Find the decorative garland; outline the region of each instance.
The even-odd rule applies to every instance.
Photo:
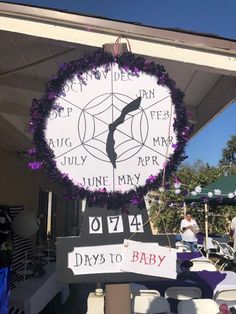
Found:
[[[165,185],[165,188],[161,187],[156,191],[156,195],[154,194],[151,198],[153,197],[155,202],[160,205],[164,203],[166,207],[173,207],[175,203],[180,207],[184,206],[184,202],[188,204],[193,208],[198,204],[210,204],[221,205],[225,203],[229,205],[234,205],[236,202],[236,190],[228,192],[222,193],[221,189],[217,189],[206,191],[202,189],[205,189],[198,185],[192,191],[188,186],[184,185],[183,186],[179,180],[173,184],[173,187],[170,186],[169,183]],[[163,196],[165,192],[171,192],[175,194],[176,198],[168,196]],[[194,197],[198,197],[195,202]]]
[[[47,172],[53,180],[61,183],[65,188],[65,197],[72,199],[87,199],[87,203],[92,206],[98,206],[110,208],[125,208],[129,203],[144,206],[144,196],[148,191],[161,186],[163,174],[167,180],[171,173],[176,171],[180,163],[186,158],[184,155],[184,149],[192,128],[187,124],[186,109],[183,103],[184,94],[177,88],[175,83],[168,75],[163,66],[145,60],[144,58],[135,56],[130,52],[124,54],[115,58],[109,53],[107,53],[102,50],[97,50],[93,56],[86,56],[81,59],[67,63],[61,65],[57,74],[53,76],[47,84],[45,94],[39,99],[34,99],[32,103],[30,129],[33,134],[33,138],[34,148],[28,151],[33,160],[28,164],[31,169],[36,170],[44,166]],[[169,157],[169,161],[164,165],[165,169],[161,170],[158,175],[152,175],[146,180],[146,184],[138,187],[127,192],[122,193],[117,191],[112,192],[108,192],[104,189],[93,191],[74,184],[67,174],[61,172],[57,169],[53,151],[50,148],[45,138],[45,130],[47,118],[49,117],[51,110],[59,110],[61,109],[56,103],[57,98],[63,95],[63,88],[66,81],[71,80],[75,74],[82,83],[86,84],[83,79],[83,74],[91,70],[97,79],[101,78],[97,68],[103,65],[107,72],[110,68],[111,64],[116,62],[121,69],[135,76],[139,76],[139,73],[142,72],[156,77],[158,85],[166,86],[169,88],[172,101],[175,107],[176,118],[173,126],[176,133],[177,144],[173,145],[174,153]]]

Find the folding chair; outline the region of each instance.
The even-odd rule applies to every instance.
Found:
[[[211,262],[207,261],[203,262],[205,261],[191,261],[193,262],[193,266],[190,269],[190,271],[201,271],[205,270],[210,271],[217,271],[217,269],[215,265]]]
[[[177,252],[190,252],[189,248],[185,245],[182,243],[184,242],[178,241],[175,243],[175,245]]]
[[[157,296],[157,297],[161,296],[160,292],[157,290],[142,289],[140,290],[132,291],[131,289],[131,297],[132,301],[134,300],[135,296]]]
[[[215,240],[212,240],[213,243],[215,247],[215,252],[211,252],[211,254],[216,254],[219,259],[218,263],[221,263],[219,270],[222,271],[227,267],[229,267],[233,269],[236,268],[236,254],[232,247],[228,244],[223,242],[219,242]]]
[[[150,290],[146,289],[148,290],[139,290],[139,294],[142,295],[147,296],[145,295],[157,296],[161,296],[160,292],[157,290]]]
[[[221,250],[223,253],[224,254],[220,256],[224,259],[224,261],[222,265],[221,264],[220,270],[224,270],[225,268],[229,266],[234,266],[232,265],[231,265],[236,258],[236,255],[234,250],[229,244],[225,243],[219,243],[219,246]],[[235,262],[234,265],[236,262],[236,260]]]
[[[161,296],[160,292],[157,290],[153,290],[149,289],[146,287],[144,285],[131,283],[130,285],[131,299],[138,295],[150,295]]]
[[[168,302],[165,298],[156,296],[154,295],[139,295],[141,296],[136,296],[134,300],[134,304],[133,308],[134,314],[152,314],[163,313],[170,314],[170,306]]]
[[[223,304],[227,304],[229,308],[231,306],[236,306],[236,289],[227,289],[225,290],[221,290],[216,292],[213,298],[216,302],[219,305]]]
[[[209,270],[210,267],[213,271],[214,269],[217,270],[216,268],[216,265],[217,265],[220,259],[218,259],[218,260],[214,262],[210,259],[209,259],[204,256],[201,257],[199,257],[192,259],[191,258],[191,262],[194,264],[198,263],[199,264],[199,263],[205,263],[203,264],[202,264],[202,267],[208,263],[208,265],[205,267],[209,268],[205,270]],[[215,267],[213,268],[210,266],[209,267],[209,263],[211,265],[214,265]],[[199,265],[197,266],[200,267],[201,267],[201,265]]]
[[[197,287],[187,287],[178,286],[174,287],[169,287],[165,292],[165,298],[167,299],[169,298],[179,300],[186,300],[198,298],[201,298],[202,294],[202,291]]]
[[[195,263],[193,262],[198,262],[211,263],[212,265],[212,261],[204,256],[200,256],[202,257],[199,257],[191,259],[192,262]]]
[[[210,240],[211,242],[211,244],[209,248],[208,247],[208,251],[209,255],[216,255],[220,256],[223,255],[223,252],[219,244],[221,244],[217,241],[212,239]]]
[[[219,314],[219,307],[215,301],[211,299],[192,299],[194,300],[189,300],[181,301],[178,305],[178,314]]]
[[[200,289],[196,287],[187,287],[177,286],[175,287],[170,287],[166,289],[165,293],[165,297],[168,301],[170,305],[171,309],[171,313],[177,313],[177,309],[179,302],[183,301],[181,300],[186,300],[198,298],[201,298],[202,293]]]

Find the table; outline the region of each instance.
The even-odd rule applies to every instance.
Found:
[[[43,310],[48,303],[59,293],[61,293],[61,303],[64,303],[67,299],[69,295],[69,286],[66,284],[57,283],[56,278],[56,267],[55,263],[50,263],[45,266],[45,275],[40,278],[33,278],[31,279],[23,285],[17,287],[11,290],[10,294],[10,298],[9,302],[11,306],[21,310],[26,314],[36,314]]]
[[[202,272],[198,272],[198,275],[208,283],[211,287],[214,295],[218,292],[223,290],[236,289],[236,273],[232,271],[200,271]]]

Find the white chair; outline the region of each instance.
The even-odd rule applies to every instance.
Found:
[[[220,312],[219,307],[215,301],[211,299],[192,299],[194,300],[189,300],[181,301],[178,305],[178,314],[219,314]]]
[[[230,262],[234,260],[236,258],[236,254],[234,250],[229,244],[225,243],[218,243],[219,249],[220,247],[220,252],[219,256],[223,262],[219,270],[221,271],[225,269],[226,266],[230,265]]]
[[[217,269],[215,265],[210,262],[198,261],[191,261],[193,262],[193,266],[190,269],[190,271],[201,271],[205,270],[210,271],[217,271]]]
[[[160,292],[157,290],[152,290],[147,289],[143,290],[139,290],[139,294],[142,295],[146,295],[157,296],[161,296]]]
[[[134,307],[134,300],[136,296],[157,296],[157,297],[161,296],[160,292],[156,290],[142,289],[141,290],[131,291],[131,297],[132,307]]]
[[[194,264],[199,263],[197,264],[201,263],[205,263],[202,266],[203,268],[205,264],[207,269],[204,270],[217,270],[216,266],[218,262],[217,260],[214,264],[211,259],[209,259],[204,256],[200,257],[199,257],[192,259],[191,258],[191,262]],[[197,265],[197,267],[201,267],[201,265]],[[211,266],[209,265],[213,265],[215,266],[214,268]]]
[[[178,300],[186,300],[198,298],[201,298],[202,294],[201,290],[197,287],[187,287],[178,286],[174,287],[169,287],[165,292],[165,297],[166,299],[170,298]]]
[[[104,299],[104,294],[102,289],[96,289],[96,291],[89,294],[87,301],[87,314],[104,314],[104,307],[105,303]]]
[[[143,289],[144,290],[139,290],[135,292],[131,292],[131,297],[132,307],[134,307],[134,300],[136,296],[155,296],[160,297],[161,295],[159,291],[155,290]]]
[[[168,302],[165,298],[159,296],[151,295],[142,295],[138,296],[135,296],[133,310],[134,314],[152,314],[163,313],[170,314],[170,306]]]
[[[183,242],[179,241],[178,240],[175,244],[175,245],[177,252],[191,252],[188,247],[189,246],[184,245]]]
[[[229,307],[232,306],[236,306],[236,289],[226,289],[228,290],[224,290],[218,291],[216,292],[213,298],[216,302],[219,305],[223,304],[227,304]]]
[[[219,252],[220,250],[219,246],[218,248],[218,244],[219,242],[215,240],[214,240],[210,237],[208,237],[207,241],[205,237],[205,239],[203,245],[205,251],[207,250],[209,254],[215,254]]]
[[[200,256],[202,257],[199,257],[191,259],[192,262],[195,263],[193,262],[198,262],[211,263],[212,265],[212,261],[204,256]]]
[[[144,286],[143,285],[143,289],[142,287],[141,289],[142,285],[136,284],[130,284],[131,292],[131,299],[134,299],[135,296],[140,295],[150,295],[161,296],[160,292],[157,290],[153,290],[149,289]]]
[[[219,258],[224,257],[225,254],[222,245],[221,247],[221,243],[217,241],[212,239],[211,241],[211,245],[209,249],[208,250],[209,254],[213,254],[218,256]]]

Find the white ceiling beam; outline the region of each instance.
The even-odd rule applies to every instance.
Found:
[[[96,47],[101,47],[107,43],[114,43],[119,35],[126,36],[129,40],[131,45],[132,51],[137,54],[168,60],[172,60],[189,64],[196,66],[200,69],[228,75],[232,75],[236,76],[236,51],[221,48],[209,47],[203,45],[191,43],[182,42],[173,39],[169,41],[160,37],[155,36],[154,28],[149,28],[127,23],[121,23],[103,20],[96,19],[97,25],[90,25],[92,18],[54,11],[44,10],[44,17],[36,14],[41,10],[31,9],[27,14],[27,10],[21,8],[17,13],[4,10],[0,11],[0,30],[19,33],[36,37],[51,39],[53,41],[65,42]],[[108,30],[108,25],[114,26]],[[147,32],[144,34],[143,28]],[[138,30],[143,31],[139,34]],[[193,34],[190,35],[194,38]]]
[[[131,37],[135,36],[135,38],[155,40],[154,41],[178,44],[184,46],[193,46],[203,48],[209,47],[213,50],[217,51],[228,50],[229,53],[236,53],[236,41],[222,38],[216,35],[204,34],[178,29],[167,29],[142,25],[141,23],[136,23],[114,20],[107,18],[98,16],[98,17],[75,13],[69,13],[61,11],[49,9],[10,3],[0,3],[0,11],[3,16],[24,18],[29,20],[40,21],[44,23],[53,23],[69,27],[74,27],[78,29],[83,29],[89,32],[117,35],[119,36],[124,35]]]
[[[71,48],[71,49],[66,50],[62,52],[52,55],[46,58],[41,59],[35,62],[27,64],[9,71],[2,73],[0,73],[0,81],[3,77],[4,78],[8,76],[11,76],[21,71],[23,71],[27,69],[31,69],[36,66],[40,65],[49,61],[57,58],[58,57],[63,56],[75,50],[73,49],[75,48]]]
[[[45,90],[45,86],[46,82],[44,80],[37,78],[34,77],[17,74],[16,74],[5,77],[1,78],[0,79],[0,86],[6,86],[16,88],[33,91],[39,92],[43,92]]]
[[[196,113],[198,118],[198,123],[194,127],[194,132],[195,134],[203,127],[210,123],[221,112],[229,105],[236,100],[236,77],[229,77],[223,76],[210,91],[207,96],[203,99],[196,109]]]

